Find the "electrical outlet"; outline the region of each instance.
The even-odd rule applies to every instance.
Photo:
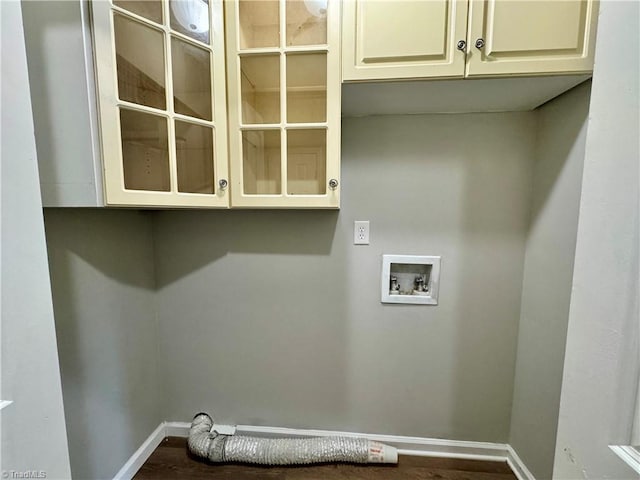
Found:
[[[368,245],[369,243],[370,224],[369,221],[354,221],[354,245]]]

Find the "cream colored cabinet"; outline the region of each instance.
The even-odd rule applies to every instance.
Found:
[[[597,2],[592,0],[470,0],[468,45],[469,51],[466,72],[467,76],[517,75],[537,74],[580,73],[592,71],[597,17]]]
[[[225,207],[229,206],[228,183],[223,6],[222,1],[147,1],[116,0],[93,2],[93,33],[106,205],[201,207]]]
[[[338,208],[340,195],[340,0],[71,0],[63,2],[25,2],[25,34],[31,77],[36,134],[44,205],[53,207],[100,206],[210,208],[248,207]]]
[[[344,5],[343,30],[343,81],[351,81],[441,77],[441,78],[582,73],[592,71],[597,11],[597,0],[427,0],[402,1],[380,0],[345,0]]]
[[[468,0],[424,0],[420,1],[344,0],[343,5],[343,80],[348,81],[366,80],[441,77],[463,77],[465,61],[464,44],[458,50],[458,42],[466,40]]]
[[[229,141],[232,207],[279,207],[322,208],[339,206],[340,176],[340,0],[230,0],[225,3],[227,34]]]

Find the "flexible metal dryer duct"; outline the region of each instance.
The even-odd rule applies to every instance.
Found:
[[[212,462],[236,462],[272,465],[288,465],[333,462],[366,463],[397,463],[397,452],[396,448],[362,438],[336,437],[322,437],[287,439],[258,438],[239,435],[224,435],[212,432],[213,420],[208,414],[200,413],[195,416],[190,429],[188,444],[191,453]]]

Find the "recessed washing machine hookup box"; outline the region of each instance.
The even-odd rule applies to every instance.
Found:
[[[441,256],[389,255],[383,255],[381,286],[381,303],[395,303],[414,304],[437,305],[438,301],[440,268]]]

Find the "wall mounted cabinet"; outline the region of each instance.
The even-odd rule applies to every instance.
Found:
[[[340,1],[302,0],[230,0],[226,2],[229,125],[229,146],[231,162],[232,202],[233,207],[339,207],[340,151]]]
[[[344,4],[343,41],[343,80],[348,81],[432,78],[449,78],[525,75],[574,74],[592,71],[598,1],[594,0],[579,0],[557,1],[549,0],[527,1],[505,0],[439,0],[426,2],[363,0],[346,0]]]
[[[252,207],[339,208],[340,132],[340,1],[242,0],[98,0],[91,2],[37,2],[37,8],[23,5],[31,81],[34,86],[34,113],[42,112],[49,121],[36,124],[44,206],[198,207],[203,208]],[[79,48],[67,52],[67,42],[50,40],[57,37],[80,39]],[[82,79],[67,85],[69,69]],[[64,108],[73,110],[74,115],[59,114]]]
[[[466,76],[524,75],[544,74],[567,74],[591,72],[593,68],[598,0],[570,0],[560,1],[470,0],[470,7],[467,44],[469,53],[466,68]]]
[[[115,0],[113,2],[97,1],[92,3],[94,50],[97,77],[105,193],[106,204],[133,206],[225,207],[229,205],[227,190],[228,185],[223,8],[221,1],[192,3],[199,10],[189,10],[184,2],[143,2]]]
[[[337,208],[340,200],[340,148],[341,78],[348,82],[379,80],[448,79],[438,91],[420,84],[393,89],[391,84],[372,87],[369,97],[345,88],[347,100],[359,105],[342,106],[342,112],[388,113],[417,113],[451,111],[500,111],[533,108],[585,80],[592,64],[597,0],[538,1],[494,0],[208,0],[133,0],[22,2],[44,206],[100,206],[237,208]],[[517,98],[511,79],[542,74],[546,79],[520,78],[524,98]],[[339,32],[342,6],[342,76],[340,72],[341,36]]]
[[[466,39],[468,0],[398,1],[345,0],[343,4],[343,79],[347,81],[359,80],[443,77],[464,77],[465,53],[456,48],[457,41]]]

